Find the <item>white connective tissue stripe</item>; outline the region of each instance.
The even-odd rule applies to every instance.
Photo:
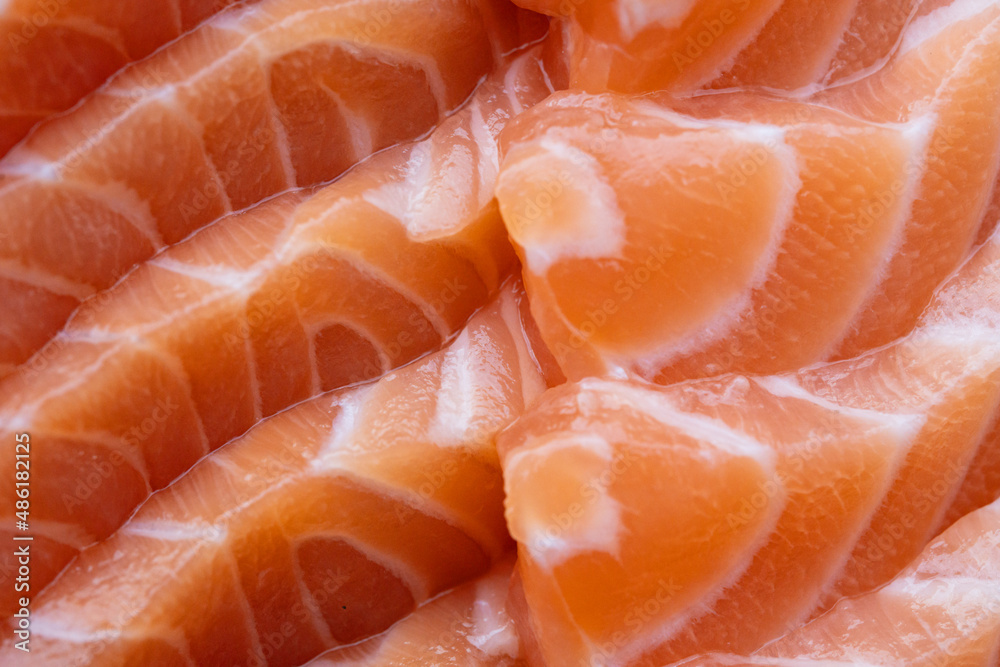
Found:
[[[955,23],[967,20],[991,8],[997,10],[995,14],[1000,13],[996,0],[957,0],[951,4],[936,10],[915,20],[905,31],[898,50],[898,55],[904,54],[918,47],[928,40],[932,39]]]
[[[547,506],[539,515],[531,511],[535,508],[522,505],[509,511],[512,533],[526,545],[535,561],[544,567],[551,569],[580,553],[596,551],[617,555],[619,548],[619,538],[622,527],[621,508],[618,502],[608,494],[608,486],[614,477],[601,474],[610,469],[614,459],[614,453],[609,443],[599,436],[584,434],[569,434],[564,439],[552,440],[540,447],[522,449],[511,454],[506,460],[505,475],[514,484],[533,484],[543,480],[534,479],[533,463],[563,454],[575,459],[581,489],[592,485],[596,493],[588,495],[580,511],[563,517],[549,515]]]
[[[631,40],[639,33],[653,24],[667,28],[677,26],[689,15],[698,0],[670,0],[666,1],[648,0],[619,0],[615,3],[617,16],[621,31],[627,40]]]
[[[562,142],[547,138],[539,142],[544,156],[529,158],[527,163],[513,165],[512,170],[530,168],[530,162],[539,159],[556,163],[545,167],[549,173],[559,173],[565,170],[574,175],[562,186],[567,189],[573,184],[572,192],[563,197],[573,197],[573,217],[556,233],[541,220],[535,229],[526,228],[528,238],[524,239],[526,261],[530,271],[543,276],[554,263],[566,258],[595,257],[612,257],[620,254],[625,244],[625,217],[618,204],[616,193],[601,174],[601,168],[597,160],[587,153]]]

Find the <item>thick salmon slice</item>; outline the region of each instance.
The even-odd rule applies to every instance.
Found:
[[[428,664],[431,659],[438,665],[460,665],[464,667],[514,667],[524,664],[519,640],[507,601],[508,584],[512,573],[513,557],[496,565],[487,575],[459,587],[422,607],[382,635],[357,645],[334,650],[309,663],[309,667],[416,667]]]
[[[68,109],[127,64],[145,57],[162,45],[178,37],[237,0],[148,0],[140,4],[110,0],[13,0],[4,4],[0,16],[0,30],[5,36],[0,45],[0,157],[23,138],[34,125],[52,115]]]
[[[493,436],[545,389],[544,348],[532,349],[530,316],[519,282],[511,281],[447,348],[374,382],[318,397],[266,421],[204,460],[174,485],[157,494],[109,539],[87,550],[32,604],[32,632],[38,644],[25,664],[63,665],[70,659],[85,659],[89,665],[150,664],[238,664],[297,665],[334,646],[348,644],[381,632],[426,599],[485,572],[510,549],[503,516],[503,488]],[[0,654],[3,664],[21,664],[9,643]]]
[[[518,0],[518,5],[560,18],[566,37],[571,86],[591,92],[611,90],[622,92],[642,92],[667,89],[687,90],[702,86],[720,75],[737,52],[748,43],[782,4],[781,0],[698,0],[678,2],[659,2],[655,0]]]
[[[936,287],[965,258],[978,234],[1000,163],[1000,7],[962,0],[914,21],[895,60],[877,75],[802,103],[740,92],[691,97],[562,94],[528,112],[505,133],[506,152],[498,188],[500,205],[523,260],[534,311],[550,346],[573,379],[622,369],[662,383],[728,372],[776,373],[830,358],[848,358],[888,343],[911,330]],[[854,114],[841,117],[827,106]]]
[[[896,36],[918,0],[863,2],[852,0],[836,0],[826,3],[822,11],[807,0],[784,0],[762,28],[736,55],[724,72],[710,83],[709,87],[760,86],[789,90],[799,89],[825,80],[833,63],[847,61],[847,67],[861,69],[874,51],[882,55],[889,53],[894,43],[890,40],[894,32]],[[874,44],[868,41],[872,33],[880,38]],[[887,14],[897,20],[890,23],[885,22]],[[889,12],[890,5],[899,5],[893,14]]]
[[[492,193],[498,166],[496,135],[510,116],[549,93],[537,47],[517,57],[483,85],[469,103],[425,140],[385,151],[325,188],[290,193],[222,220],[136,269],[114,288],[87,302],[64,331],[31,362],[0,384],[0,432],[28,431],[34,443],[32,505],[36,545],[32,584],[40,587],[53,578],[75,551],[115,530],[150,492],[162,488],[200,458],[264,418],[316,394],[378,376],[439,347],[488,299],[515,262]],[[14,517],[13,460],[1,503],[0,515]]]
[[[915,19],[944,4],[944,0],[832,0],[824,3],[821,10],[807,0],[698,0],[660,3],[654,0],[518,0],[519,5],[557,17],[567,44],[566,58],[573,87],[596,93],[608,91],[639,93],[662,90],[689,92],[697,89],[754,86],[786,90],[807,90],[850,80],[878,68],[898,46],[905,28]]]
[[[520,617],[522,630],[535,639],[542,659],[560,665],[558,657],[623,665],[661,665],[709,650],[750,654],[830,606],[841,596],[864,593],[890,580],[960,511],[975,509],[1000,497],[996,428],[1000,407],[1000,307],[996,287],[1000,269],[1000,234],[995,234],[938,293],[915,331],[897,343],[853,360],[821,365],[795,373],[752,378],[730,375],[660,387],[627,380],[590,379],[552,391],[498,439],[505,475],[508,523],[519,547],[523,594],[528,612]]]
[[[840,596],[857,594],[884,583],[915,556],[928,540],[961,516],[995,500],[1000,493],[1000,361],[997,348],[1000,306],[996,284],[1000,273],[1000,236],[996,235],[973,255],[956,275],[939,289],[914,332],[894,345],[857,359],[818,366],[797,373],[797,383],[832,403],[847,407],[922,414],[927,420],[879,511],[859,540],[840,580],[833,585],[820,608],[828,606]]]
[[[618,381],[590,380],[554,393],[500,437],[510,531],[519,542],[520,572],[530,613],[527,631],[537,636],[545,660],[554,664],[664,664],[722,641],[766,640],[783,633],[785,619],[804,619],[877,507],[913,437],[918,419],[858,411],[838,413],[809,398],[788,399],[765,385],[737,378],[672,393]],[[744,407],[739,420],[726,420],[726,399]],[[705,406],[684,405],[704,395]],[[761,595],[767,595],[768,608],[761,609]],[[673,648],[694,641],[694,649]],[[779,575],[788,589],[776,586]]]
[[[714,88],[753,86],[803,92],[828,86],[839,85],[878,70],[899,47],[910,24],[952,1],[948,0],[836,0],[826,3],[821,11],[806,0],[784,0],[762,29],[734,56],[727,70],[707,86]]]
[[[572,379],[623,369],[663,381],[735,370],[770,372],[794,368],[822,357],[843,335],[870,290],[904,226],[916,184],[907,167],[922,156],[928,132],[925,122],[894,126],[868,123],[816,106],[745,95],[727,95],[711,104],[736,118],[702,119],[694,104],[686,116],[644,99],[563,93],[526,113],[504,133],[506,150],[497,194],[510,234],[519,247],[533,309],[549,345]],[[877,197],[894,190],[900,195],[882,206]]]
[[[748,657],[721,654],[698,656],[677,664],[686,667],[722,667],[838,665],[876,664],[885,666],[928,667],[959,665],[989,667],[996,665],[1000,651],[1000,572],[996,557],[1000,549],[1000,501],[964,517],[926,547],[922,553],[890,583],[875,592],[842,601],[827,614],[773,642]]]
[[[280,191],[327,181],[375,151],[426,133],[465,99],[503,53],[538,35],[544,26],[496,0],[429,0],[341,2],[314,0],[266,0],[225,11],[162,51],[121,73],[72,112],[44,125],[0,163],[0,215],[7,221],[0,261],[0,373],[8,373],[54,335],[82,299],[113,284],[127,269],[226,213],[242,209]]]
[[[821,94],[816,100],[877,121],[895,121],[930,113],[937,121],[924,162],[913,166],[922,181],[901,244],[887,264],[882,277],[834,353],[834,358],[848,358],[893,340],[912,328],[938,285],[962,262],[975,242],[1000,168],[1000,5],[974,0],[957,0],[916,20],[908,29],[893,60],[875,74],[852,85],[839,87]]]

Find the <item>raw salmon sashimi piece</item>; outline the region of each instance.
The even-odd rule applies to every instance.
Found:
[[[515,262],[492,194],[498,163],[496,135],[510,116],[550,93],[537,46],[520,55],[481,86],[470,102],[422,142],[402,145],[376,155],[327,187],[287,194],[219,221],[139,267],[113,288],[86,302],[68,325],[32,362],[0,383],[0,434],[28,431],[33,441],[32,527],[35,537],[32,585],[43,587],[79,549],[112,533],[151,492],[163,487],[205,454],[244,432],[258,420],[319,393],[378,376],[439,347],[493,293]],[[12,473],[0,485],[0,516],[14,518],[13,458],[1,464]],[[10,581],[12,556],[6,555],[1,579]]]
[[[679,114],[649,100],[608,94],[559,93],[517,119],[503,135],[506,148],[497,193],[507,227],[520,252],[533,310],[548,344],[572,379],[621,369],[665,380],[739,370],[765,373],[799,367],[822,357],[840,339],[877,278],[905,223],[917,183],[909,168],[924,153],[930,121],[893,125],[867,123],[818,106],[741,94],[720,96],[717,105],[740,119],[714,120]],[[885,205],[872,206],[885,191],[899,193]]]
[[[82,299],[113,284],[130,267],[228,212],[243,209],[277,192],[327,181],[372,152],[425,133],[464,101],[501,55],[545,28],[500,0],[371,0],[329,3],[322,0],[267,0],[231,8],[151,57],[124,71],[72,112],[45,124],[0,162],[0,217],[4,218],[5,238],[0,247],[0,376],[25,360],[57,332]]]
[[[179,481],[151,498],[115,535],[85,551],[31,606],[32,652],[23,663],[9,642],[0,651],[4,665],[64,665],[73,658],[91,665],[232,664],[298,665],[332,647],[357,641],[380,632],[430,597],[484,573],[510,549],[503,514],[503,489],[493,435],[547,387],[544,372],[531,347],[530,317],[519,282],[510,280],[493,303],[475,316],[449,347],[374,382],[324,395],[269,419],[202,461]]]
[[[518,635],[507,604],[507,594],[514,560],[509,558],[499,563],[489,574],[453,590],[437,599],[427,603],[384,634],[354,646],[336,649],[309,663],[309,667],[420,667],[426,665],[432,655],[435,665],[453,665],[465,667],[513,667],[523,665]]]
[[[611,90],[622,92],[641,92],[666,89],[688,90],[702,86],[719,75],[737,52],[753,38],[781,5],[781,0],[697,0],[673,2],[654,0],[517,0],[517,5],[558,17],[565,32],[571,87],[596,92]]]
[[[498,196],[511,236],[520,247],[533,308],[548,343],[572,378],[624,369],[662,383],[726,372],[775,373],[829,358],[848,358],[892,341],[911,329],[939,283],[964,259],[976,238],[1000,164],[1000,6],[961,1],[925,16],[938,21],[929,37],[923,18],[913,23],[898,57],[885,73],[809,102],[776,99],[749,93],[703,95],[689,99],[564,93],[531,110],[507,130]],[[826,108],[832,105],[855,115],[842,118]],[[940,40],[961,42],[962,48],[944,49]],[[897,110],[903,101],[912,105],[904,114]]]
[[[162,45],[178,37],[237,0],[149,0],[139,3],[116,0],[10,0],[0,11],[0,30],[5,36],[0,45],[0,157],[23,138],[34,125],[51,115],[69,108],[127,64],[145,57]]]
[[[657,665],[702,650],[727,632],[765,633],[760,644],[785,631],[781,620],[808,615],[830,572],[835,571],[885,493],[921,422],[917,417],[834,410],[808,398],[788,399],[763,384],[741,378],[697,385],[707,401],[732,400],[742,407],[742,422],[732,427],[717,408],[685,409],[686,394],[623,381],[591,379],[553,391],[498,439],[506,486],[508,525],[519,546],[519,567],[529,612],[523,631],[536,635],[545,664]],[[646,660],[646,654],[677,638],[699,640],[693,651],[676,656],[660,650]],[[794,593],[770,588],[779,574],[794,586]],[[737,617],[750,602],[755,614]]]
[[[684,667],[744,667],[759,666],[878,665],[882,667],[938,667],[942,665],[996,666],[1000,650],[1000,501],[966,516],[927,546],[919,557],[886,586],[867,595],[841,601],[827,614],[771,643],[749,657],[722,655],[697,656],[678,664]]]
[[[628,380],[592,379],[555,389],[498,439],[506,484],[508,522],[519,547],[523,595],[529,612],[519,616],[523,633],[535,638],[540,659],[563,665],[555,656],[612,665],[660,665],[714,649],[748,654],[835,603],[837,596],[867,592],[893,578],[946,523],[957,505],[968,511],[1000,497],[1000,444],[996,426],[1000,408],[1000,234],[996,234],[939,293],[916,330],[896,344],[852,360],[817,366],[797,373],[752,378],[730,375],[660,387]]]
[[[903,34],[902,43],[891,61],[876,73],[851,85],[837,87],[822,93],[814,100],[874,121],[895,122],[931,113],[937,121],[925,160],[912,166],[922,179],[904,236],[863,308],[835,352],[833,358],[849,358],[896,339],[912,327],[940,283],[958,267],[976,241],[1000,168],[1000,5],[982,0],[956,0],[915,20]]]
[[[518,0],[517,4],[558,17],[565,37],[572,87],[595,93],[610,91],[637,93],[661,90],[687,92],[706,87],[714,88],[756,86],[787,90],[808,89],[848,80],[880,66],[896,47],[906,26],[914,19],[943,4],[943,0],[827,0],[820,11],[808,0],[701,0],[670,2],[651,0]]]
[[[722,74],[708,85],[712,88],[755,86],[787,90],[806,90],[843,83],[880,68],[899,45],[905,31],[913,21],[954,0],[833,0],[824,4],[823,11],[816,11],[816,5],[804,0],[783,0],[779,8],[757,34],[733,58],[731,63]]]
[[[927,420],[880,509],[858,541],[841,577],[829,590],[820,608],[826,608],[841,596],[858,594],[886,582],[918,553],[928,540],[961,516],[1000,497],[1000,364],[997,347],[1000,337],[1000,234],[994,234],[938,292],[913,332],[895,344],[856,359],[817,366],[795,374],[796,384],[840,407],[923,414]]]

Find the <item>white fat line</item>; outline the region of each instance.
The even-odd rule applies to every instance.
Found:
[[[719,451],[734,456],[753,459],[772,474],[775,470],[776,458],[774,450],[746,434],[733,429],[720,420],[692,413],[683,412],[674,406],[670,400],[657,389],[636,388],[622,383],[603,380],[587,380],[580,384],[585,389],[594,391],[598,395],[616,395],[622,399],[620,404],[627,405],[644,413],[667,427],[679,430]]]
[[[896,57],[906,54],[949,29],[955,24],[969,19],[990,9],[998,10],[996,0],[957,0],[913,21],[904,32]]]
[[[926,172],[926,163],[931,140],[938,123],[938,116],[933,113],[926,113],[902,125],[886,125],[886,127],[898,127],[910,148],[906,156],[905,173],[906,180],[903,191],[896,200],[897,210],[890,224],[893,231],[868,289],[862,293],[856,301],[851,317],[846,319],[841,331],[817,358],[825,360],[831,358],[843,342],[855,329],[859,319],[866,312],[866,308],[882,291],[886,280],[899,257],[899,252],[909,236],[909,224]],[[891,194],[891,187],[887,192]]]
[[[147,264],[184,276],[189,277],[216,287],[221,287],[237,293],[250,292],[252,287],[261,282],[269,267],[262,267],[257,265],[247,270],[240,270],[220,264],[204,265],[196,265],[178,261],[167,255],[159,255],[149,260]]]
[[[221,544],[225,542],[228,536],[228,531],[224,525],[213,525],[160,520],[147,521],[143,520],[133,520],[128,522],[118,531],[123,534],[144,537],[171,542],[192,541],[211,544]]]
[[[896,439],[907,443],[906,448],[910,446],[911,442],[927,423],[927,415],[919,413],[891,413],[856,407],[835,402],[819,395],[803,387],[793,375],[775,375],[752,378],[756,383],[774,396],[793,398],[814,404],[832,413],[846,415],[855,419],[864,420],[876,428],[890,432]]]
[[[69,296],[81,302],[96,293],[96,289],[91,286],[55,274],[46,270],[26,266],[17,260],[7,259],[0,259],[0,277],[43,289],[57,296]]]
[[[635,367],[641,374],[648,375],[654,374],[678,358],[696,353],[724,339],[748,314],[755,293],[765,285],[778,260],[788,228],[794,224],[798,196],[802,189],[798,153],[785,142],[787,129],[767,125],[737,124],[734,131],[745,140],[766,149],[779,160],[784,176],[780,179],[782,191],[777,198],[773,217],[778,222],[772,225],[765,250],[758,259],[757,264],[744,289],[730,298],[729,302],[720,306],[716,314],[707,321],[698,326],[697,330],[672,343],[656,348],[634,363]]]

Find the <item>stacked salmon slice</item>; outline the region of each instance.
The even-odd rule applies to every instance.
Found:
[[[6,37],[0,45],[0,116],[4,119],[0,132],[0,156],[20,140],[40,121],[71,107],[125,65],[145,57],[161,46],[195,27],[202,21],[239,0],[150,0],[141,4],[119,2],[115,0],[10,0],[0,7],[0,25]]]
[[[490,0],[151,2],[143,9],[114,0],[13,1],[0,7],[0,21],[13,31],[0,71],[0,281],[0,441],[31,440],[30,457],[0,460],[0,539],[17,548],[0,549],[0,665],[637,667],[769,665],[1000,666],[1000,94],[1000,6],[991,0],[711,0]]]
[[[549,91],[537,48],[514,58],[480,87],[469,103],[422,142],[399,146],[378,156],[326,188],[287,193],[248,211],[229,216],[140,266],[110,290],[87,302],[41,354],[42,362],[8,378],[0,428],[9,437],[24,430],[47,442],[33,457],[40,561],[35,566],[35,581],[49,581],[80,548],[111,535],[153,491],[161,489],[201,458],[263,419],[314,395],[381,375],[437,348],[497,289],[514,260],[491,192],[497,171],[496,133],[513,110],[541,99]],[[5,461],[5,509],[12,514],[14,493],[13,461]],[[440,179],[457,184],[441,192],[435,188]],[[65,486],[72,476],[84,481]]]
[[[440,3],[430,17],[421,2],[366,4],[271,0],[225,11],[150,58],[124,70],[68,114],[43,125],[7,156],[0,170],[0,209],[7,221],[0,279],[3,322],[0,332],[0,374],[27,359],[58,331],[82,300],[114,284],[131,267],[220,217],[293,187],[305,187],[327,181],[377,150],[424,134],[463,101],[500,56],[542,26],[496,1]],[[382,29],[377,18],[392,17]]]

